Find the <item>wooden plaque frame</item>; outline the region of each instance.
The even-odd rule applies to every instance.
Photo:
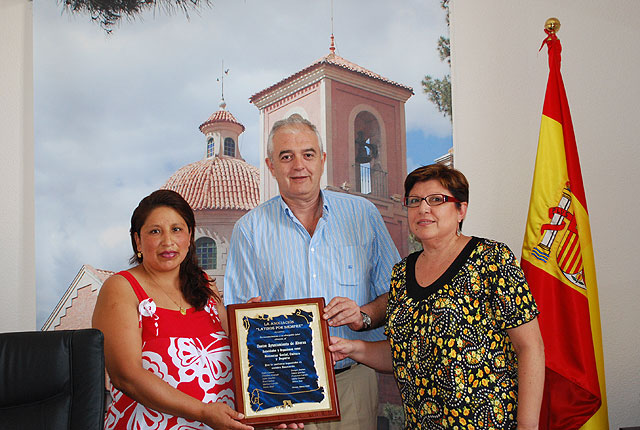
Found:
[[[321,318],[325,304],[323,298],[310,298],[281,301],[251,303],[231,305],[227,306],[231,345],[237,410],[246,415],[242,422],[250,425],[260,427],[282,424],[331,420],[340,420],[340,415],[335,376],[329,347],[329,333],[327,321]],[[282,328],[282,337],[266,336],[273,339],[273,344],[269,345],[270,340],[261,340],[260,347],[272,348],[264,351],[277,355],[276,363],[280,360],[288,361],[285,365],[292,366],[298,364],[303,367],[303,363],[289,357],[299,355],[300,349],[295,342],[287,343],[287,336],[295,338],[299,324],[288,323],[289,318],[299,317],[300,311],[313,316],[303,330],[311,330],[310,343],[318,389],[311,392],[322,392],[324,396],[323,400],[316,402],[293,402],[285,400],[285,404],[271,407],[256,411],[252,408],[261,406],[249,392],[250,377],[249,348],[248,344],[249,332],[247,321],[265,325],[259,329],[271,334]],[[262,390],[253,389],[252,393],[270,393],[264,395],[285,396],[295,393],[281,393],[268,390],[261,386]],[[271,359],[265,361],[265,368],[278,367]],[[294,375],[302,375],[301,369],[292,369]],[[308,351],[307,343],[302,341],[303,347]],[[252,339],[258,335],[254,332]],[[276,326],[283,324],[287,326]]]

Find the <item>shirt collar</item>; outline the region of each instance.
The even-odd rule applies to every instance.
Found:
[[[321,189],[320,192],[321,198],[322,200],[323,210],[321,218],[324,218],[330,214],[330,202],[327,193]],[[291,218],[295,218],[293,213],[287,204],[284,200],[281,195],[279,195],[280,203],[281,207],[285,214]]]

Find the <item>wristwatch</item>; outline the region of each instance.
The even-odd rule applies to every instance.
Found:
[[[360,311],[362,318],[363,326],[361,330],[359,331],[364,331],[370,329],[372,324],[371,317],[367,314],[364,312]]]

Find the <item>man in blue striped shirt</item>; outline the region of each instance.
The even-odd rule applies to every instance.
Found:
[[[244,303],[253,297],[261,296],[263,301],[316,297],[324,297],[326,303],[323,318],[328,319],[332,336],[371,341],[384,339],[382,327],[384,323],[391,270],[400,257],[379,212],[372,203],[361,197],[319,189],[326,158],[319,134],[312,123],[295,114],[274,124],[269,136],[266,163],[278,183],[280,194],[247,213],[236,223],[232,235],[224,282],[224,297],[227,304]],[[313,424],[307,424],[305,428],[371,430],[377,427],[377,379],[372,369],[344,359],[336,367],[338,394],[342,421]]]

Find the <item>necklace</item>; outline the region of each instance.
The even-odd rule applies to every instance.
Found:
[[[179,307],[179,311],[184,317],[186,314],[186,309],[184,308],[169,295],[155,280],[151,278],[150,274],[145,269],[145,273],[146,271],[148,277],[156,286],[159,289],[175,304]]]
[[[179,307],[179,311],[184,317],[186,314],[186,309],[184,308],[174,300],[160,287],[159,287],[168,298]]]

